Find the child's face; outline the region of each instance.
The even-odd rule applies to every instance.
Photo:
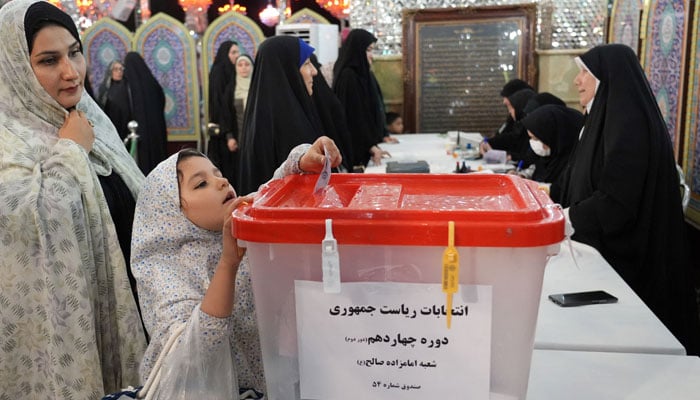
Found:
[[[228,181],[207,157],[192,156],[182,160],[177,166],[180,191],[180,200],[182,211],[189,220],[201,228],[214,231],[221,231],[231,203],[236,197],[235,191]]]
[[[404,126],[403,121],[401,117],[397,117],[391,124],[389,124],[387,128],[390,133],[395,134],[399,134],[403,133],[404,129]]]

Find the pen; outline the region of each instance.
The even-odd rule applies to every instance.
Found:
[[[516,172],[520,172],[522,170],[523,164],[523,160],[520,160],[517,165],[516,170]]]

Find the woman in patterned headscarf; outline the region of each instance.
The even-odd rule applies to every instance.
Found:
[[[31,0],[14,0],[0,9],[0,111],[0,235],[2,241],[0,306],[0,386],[7,398],[56,398],[93,399],[138,381],[137,368],[145,347],[145,339],[127,274],[127,265],[134,201],[143,176],[127,152],[112,123],[92,98],[84,94],[86,64],[76,26],[69,16],[47,2]]]

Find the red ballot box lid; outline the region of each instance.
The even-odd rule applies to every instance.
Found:
[[[339,244],[370,245],[444,246],[447,242],[449,221],[455,221],[455,245],[487,247],[534,247],[558,243],[564,239],[564,216],[562,210],[533,182],[512,175],[492,174],[333,174],[327,187],[314,194],[314,188],[318,175],[293,175],[271,182],[259,192],[252,204],[241,205],[233,213],[233,235],[241,240],[266,243],[321,243],[325,235],[325,220],[331,218],[333,234]]]

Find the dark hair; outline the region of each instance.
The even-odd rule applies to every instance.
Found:
[[[391,125],[396,119],[401,117],[399,113],[393,112],[387,112],[385,116],[386,120],[386,125]]]
[[[503,87],[500,93],[501,97],[509,97],[519,90],[525,89],[529,89],[534,91],[535,89],[526,82],[520,79],[515,78],[507,82]]]
[[[182,180],[182,174],[179,168],[180,163],[188,159],[193,157],[197,157],[208,158],[208,157],[199,151],[193,148],[184,148],[178,152],[178,155],[176,163],[176,169],[178,180],[178,192],[181,178]]]
[[[194,157],[201,157],[206,158],[208,157],[199,151],[193,148],[184,148],[179,151],[177,160],[176,165],[178,165],[183,161],[189,158]]]

